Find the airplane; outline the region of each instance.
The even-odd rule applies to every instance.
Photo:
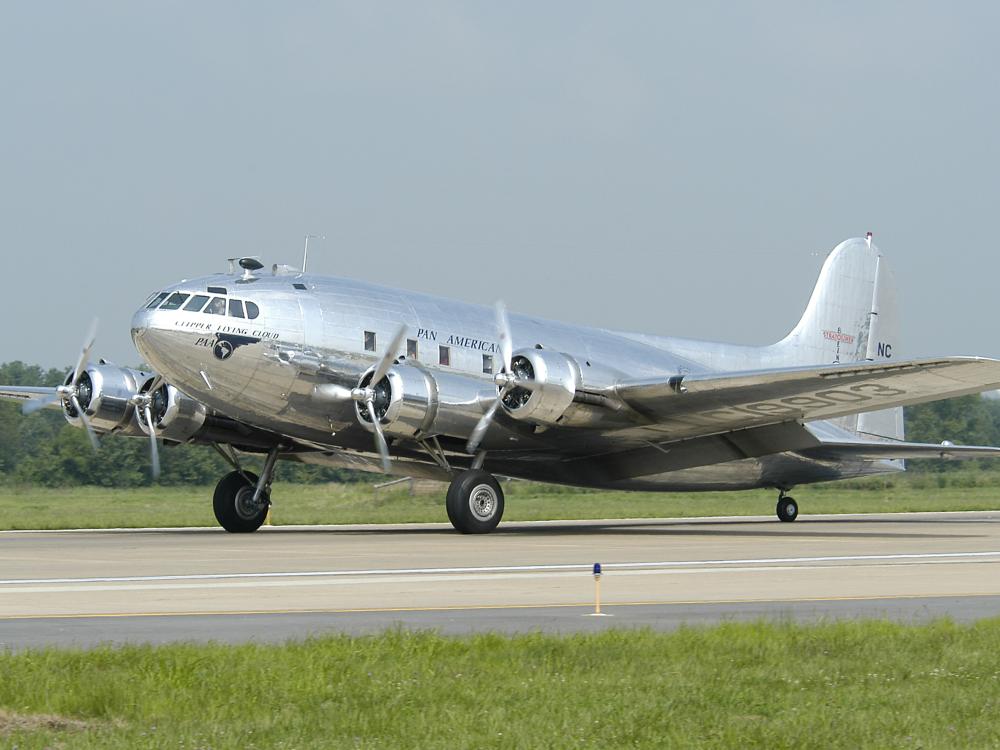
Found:
[[[837,244],[825,261],[803,316],[787,336],[770,346],[748,346],[598,329],[507,313],[501,302],[493,308],[275,265],[267,272],[258,257],[231,258],[229,272],[174,283],[153,293],[132,318],[131,335],[150,372],[89,360],[95,332],[90,332],[75,366],[59,388],[0,387],[0,397],[24,400],[25,414],[50,405],[87,432],[96,447],[99,434],[119,434],[149,440],[153,475],[159,474],[158,442],[210,444],[232,467],[213,492],[213,508],[219,524],[230,533],[255,532],[267,514],[278,459],[447,481],[445,509],[453,528],[464,533],[490,533],[502,519],[505,495],[497,476],[593,488],[657,491],[776,489],[776,516],[786,523],[798,518],[798,504],[789,492],[802,484],[904,471],[906,459],[1000,457],[1000,447],[913,443],[905,441],[902,406],[1000,388],[1000,360],[975,357],[898,358],[898,322],[894,287],[887,263],[869,235]],[[265,456],[260,475],[246,469],[241,459],[250,453]]]

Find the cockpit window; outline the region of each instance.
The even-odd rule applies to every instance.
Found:
[[[205,313],[219,315],[226,315],[226,300],[221,297],[214,297],[203,311]]]
[[[207,295],[194,295],[183,308],[185,311],[198,312],[204,307],[209,298]]]
[[[185,293],[175,292],[162,305],[161,310],[174,310],[179,309],[184,302],[190,295]]]
[[[243,300],[231,299],[229,301],[229,317],[244,318]]]
[[[152,299],[147,306],[147,309],[154,309],[160,305],[163,301],[170,294],[167,292],[161,292]]]
[[[247,318],[252,319],[256,319],[259,315],[259,310],[258,306],[254,303],[250,301],[245,301],[246,308]]]

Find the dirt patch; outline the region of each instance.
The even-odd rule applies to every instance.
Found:
[[[19,714],[0,709],[0,736],[18,731],[38,731],[43,730],[66,731],[80,731],[96,727],[97,723],[72,718],[46,714]]]

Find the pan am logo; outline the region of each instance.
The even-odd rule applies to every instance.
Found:
[[[232,356],[236,349],[242,346],[257,343],[262,339],[255,337],[243,336],[231,334],[216,334],[216,341],[213,347],[213,353],[216,358],[220,360],[226,360]]]

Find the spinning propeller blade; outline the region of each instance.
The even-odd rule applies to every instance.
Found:
[[[375,405],[375,388],[386,376],[394,361],[406,335],[407,327],[404,323],[399,328],[388,346],[385,350],[366,386],[360,386],[350,391],[350,397],[357,402],[364,404],[373,428],[375,447],[381,458],[383,470],[387,473],[391,470],[391,459],[386,438]]]
[[[70,402],[80,418],[85,428],[93,450],[96,453],[99,447],[99,442],[96,434],[87,416],[85,411],[81,405],[75,392],[72,392],[69,397]]]
[[[72,384],[78,383],[83,373],[89,359],[91,349],[95,343],[98,325],[98,319],[94,318],[92,321],[86,337],[73,373]]]
[[[506,307],[502,301],[497,301],[495,307],[497,332],[502,361],[502,370],[493,378],[499,390],[496,398],[472,431],[466,446],[467,453],[474,454],[492,422],[503,399],[514,388],[519,386],[533,391],[536,384],[532,381],[519,379],[512,369],[513,345],[511,332]]]
[[[147,402],[143,410],[143,412],[149,432],[151,457],[151,475],[154,482],[160,474],[160,462],[158,452],[157,437],[155,427],[149,402]]]
[[[369,400],[367,403],[368,412],[371,416],[374,430],[376,448],[380,455],[382,463],[383,469],[387,474],[391,469],[391,460],[386,439],[380,421],[377,417],[373,401]]]

